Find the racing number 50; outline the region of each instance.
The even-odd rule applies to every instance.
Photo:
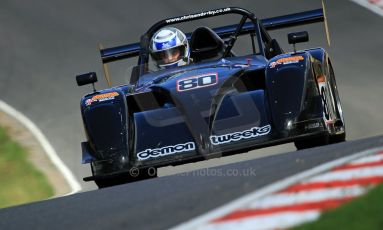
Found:
[[[177,91],[180,92],[188,90],[191,90],[199,88],[204,87],[215,85],[218,81],[218,74],[216,73],[210,73],[212,74],[199,75],[199,76],[184,78],[186,79],[181,79],[177,81]]]

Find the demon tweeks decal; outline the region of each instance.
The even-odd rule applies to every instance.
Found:
[[[214,145],[218,145],[233,142],[239,141],[243,139],[248,139],[265,135],[269,134],[271,130],[271,126],[269,125],[265,125],[267,126],[259,127],[254,127],[248,130],[243,130],[245,131],[232,133],[216,136],[210,136],[211,143]]]
[[[150,158],[155,158],[163,156],[172,155],[178,153],[190,151],[195,150],[195,143],[193,142],[188,142],[188,143],[173,145],[175,146],[167,146],[159,148],[153,149],[147,149],[143,151],[138,153],[137,156],[139,160],[146,160]]]

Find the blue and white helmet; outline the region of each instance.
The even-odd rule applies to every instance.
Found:
[[[164,27],[155,33],[151,39],[150,50],[151,57],[159,68],[170,68],[184,65],[189,64],[190,54],[188,41],[185,34],[178,29],[171,27]]]

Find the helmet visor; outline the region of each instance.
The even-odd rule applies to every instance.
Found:
[[[153,52],[152,51],[151,55],[154,61],[156,61],[158,65],[164,65],[173,63],[177,62],[185,57],[185,52],[186,48],[184,45],[180,45],[182,46],[173,47],[169,49]]]

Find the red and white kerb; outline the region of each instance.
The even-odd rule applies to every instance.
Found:
[[[213,218],[206,218],[196,225],[185,225],[186,229],[283,229],[292,227],[309,221],[313,221],[319,218],[321,212],[335,208],[355,198],[364,194],[379,183],[383,183],[383,150],[377,150],[372,154],[333,168],[326,172],[316,175],[276,192],[250,200],[231,210],[227,210],[218,215],[209,215]]]

